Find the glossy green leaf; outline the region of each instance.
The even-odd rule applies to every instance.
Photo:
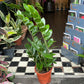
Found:
[[[1,19],[5,22],[5,17],[3,13],[2,13],[0,9],[0,15]]]
[[[37,50],[39,50],[39,46],[38,46],[28,38],[27,39],[33,47]]]
[[[35,36],[36,35],[38,31],[38,27],[36,26],[35,25],[32,29],[32,35]]]
[[[31,46],[27,43],[26,45],[25,43],[25,48],[30,49],[31,49]]]
[[[40,22],[38,23],[37,24],[37,25],[39,28],[44,26],[45,25],[41,22]]]
[[[18,10],[16,14],[19,18],[23,20],[24,16],[20,10]]]
[[[48,32],[44,34],[44,39],[47,40],[52,36],[52,30],[49,30]]]
[[[10,20],[10,12],[6,17],[6,22],[5,20],[6,24],[9,24]]]
[[[51,38],[48,42],[47,45],[48,45],[48,49],[54,42],[55,41]]]
[[[39,28],[43,35],[44,34],[49,30],[49,25],[45,25],[45,26]]]
[[[41,20],[45,26],[46,23],[45,18],[42,18]]]
[[[4,4],[12,9],[21,9],[21,6],[16,4],[12,3],[9,4],[4,2]]]
[[[53,54],[47,53],[43,53],[43,55],[44,57],[49,59],[53,59]]]
[[[32,21],[28,23],[28,27],[30,31],[33,26],[34,29],[34,25]]]
[[[30,9],[27,4],[23,3],[23,5],[24,9],[28,12],[31,12]]]
[[[31,13],[26,11],[23,11],[22,13],[25,17],[30,18],[32,18]]]
[[[16,31],[10,31],[6,33],[9,35],[9,36],[14,34],[18,34],[17,33]]]
[[[35,9],[33,14],[33,18],[40,18],[41,20],[41,17],[36,9]]]
[[[31,12],[31,14],[33,14],[35,9],[32,5],[28,5],[29,8]]]
[[[39,18],[35,18],[35,22],[38,23],[42,20]]]
[[[43,7],[39,4],[41,3],[36,2],[35,5],[38,10],[43,13]]]
[[[83,58],[84,58],[84,55],[83,54],[79,54],[76,56],[79,56]]]

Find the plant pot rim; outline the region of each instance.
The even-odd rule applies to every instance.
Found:
[[[46,75],[51,72],[53,67],[47,72],[45,73],[40,73],[36,71],[36,65],[35,68],[34,68],[36,73],[40,75],[44,75],[45,74]]]

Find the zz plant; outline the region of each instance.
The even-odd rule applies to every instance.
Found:
[[[27,17],[26,18],[24,14],[23,16],[23,14],[19,9],[17,12],[17,17],[22,20],[23,20],[24,23],[27,27],[28,25],[28,30],[32,38],[32,39],[27,38],[29,39],[27,39],[29,43],[28,43],[24,46],[27,48],[27,52],[29,57],[34,59],[34,61],[36,64],[36,69],[39,70],[37,71],[41,73],[44,72],[42,73],[49,71],[50,69],[53,65],[53,62],[54,64],[56,59],[53,58],[53,55],[55,55],[51,52],[49,52],[49,49],[51,45],[55,42],[53,39],[52,37],[51,39],[52,34],[52,30],[48,28],[51,27],[47,24],[46,23],[45,18],[41,18],[41,17],[36,9],[31,5],[29,5],[23,4],[24,8],[27,13],[31,13],[30,14],[33,20],[32,22],[32,20]],[[37,35],[37,34],[39,31],[42,37],[40,39]],[[35,26],[33,22],[34,21],[36,24]]]

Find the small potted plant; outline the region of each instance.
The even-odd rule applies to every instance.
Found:
[[[0,84],[13,84],[15,83],[9,81],[13,81],[13,80],[15,77],[15,75],[7,70],[6,66],[8,65],[8,62],[2,61],[0,61]],[[1,55],[0,57],[1,59]]]
[[[2,19],[5,23],[5,27],[1,27],[0,30],[0,37],[1,41],[0,42],[0,47],[2,44],[2,49],[5,55],[7,55],[11,57],[13,57],[14,51],[14,47],[12,47],[16,44],[13,42],[17,40],[22,36],[18,33],[20,29],[21,28],[17,27],[15,29],[13,25],[16,25],[11,23],[13,22],[10,20],[10,14],[9,14],[5,17],[3,13],[0,11],[0,15]],[[10,22],[11,24],[12,25],[9,24]],[[20,23],[21,23],[21,22],[20,21]],[[17,24],[17,26],[18,26],[18,25]]]
[[[22,19],[24,23],[27,27],[28,25],[28,30],[32,38],[32,40],[28,38],[28,42],[30,42],[25,45],[25,46],[27,49],[27,51],[29,58],[33,58],[36,65],[35,67],[35,71],[37,74],[39,81],[41,84],[45,84],[50,83],[51,79],[51,73],[53,65],[53,63],[57,63],[54,61],[57,60],[53,58],[53,54],[54,55],[51,51],[50,53],[49,50],[50,47],[54,42],[53,38],[51,38],[52,34],[52,30],[50,28],[49,30],[49,25],[47,24],[46,26],[46,22],[44,18],[41,18],[41,17],[36,9],[31,5],[29,5],[23,4],[25,11],[29,12],[33,20],[35,21],[36,25],[34,25],[34,24],[31,19],[30,19],[24,15],[23,14],[19,9],[17,12],[17,18],[21,19],[21,21]],[[37,35],[38,31],[41,35],[40,39]]]
[[[0,16],[3,21],[4,21],[5,25],[5,26],[6,27],[2,28],[5,32],[11,32],[11,36],[14,32],[15,34],[15,36],[20,37],[14,42],[18,45],[21,45],[22,41],[22,36],[23,32],[21,27],[22,23],[23,22],[19,19],[15,19],[17,20],[15,22],[13,18],[12,19],[9,12],[8,15],[5,16],[0,10]],[[8,34],[10,33],[6,33]],[[12,31],[10,31],[10,30],[11,30]]]
[[[5,44],[5,46],[3,47],[3,51],[5,55],[7,55],[10,56],[12,58],[14,54],[14,47],[13,46],[16,44],[13,42],[16,41],[19,38],[19,36],[15,36],[17,34],[17,32],[13,31],[13,28],[12,27],[3,27],[1,29],[5,31],[5,34],[0,35],[0,39],[1,39],[0,44]],[[7,30],[7,29],[9,29]],[[8,31],[9,30],[9,31]],[[13,36],[14,35],[14,36]]]

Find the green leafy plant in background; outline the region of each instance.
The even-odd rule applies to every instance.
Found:
[[[49,49],[51,45],[55,42],[53,39],[52,37],[51,39],[52,34],[52,30],[48,28],[50,28],[51,27],[47,24],[46,23],[45,18],[41,18],[41,17],[38,12],[34,7],[35,6],[30,5],[26,5],[25,2],[23,5],[26,12],[29,13],[30,13],[30,15],[35,23],[37,24],[35,26],[31,19],[28,18],[30,17],[26,17],[19,9],[17,12],[17,17],[22,20],[23,20],[24,23],[27,27],[28,25],[28,30],[31,35],[32,39],[32,40],[28,38],[29,39],[27,39],[29,43],[28,43],[24,46],[27,48],[27,52],[29,57],[34,59],[35,64],[36,62],[36,67],[39,73],[40,72],[45,72],[49,71],[49,70],[53,65],[53,63],[57,63],[54,61],[57,60],[53,58],[53,55],[55,55],[51,52],[49,52]],[[40,32],[41,36],[41,38],[37,37],[37,33]]]
[[[23,3],[28,4],[32,4],[33,5],[30,0],[21,0],[18,4],[10,3],[9,4],[4,2],[3,2],[8,8],[10,10],[15,13],[14,11],[19,10],[24,11]],[[34,6],[35,6],[35,7],[38,11],[43,13],[43,9],[39,2],[36,2]]]

